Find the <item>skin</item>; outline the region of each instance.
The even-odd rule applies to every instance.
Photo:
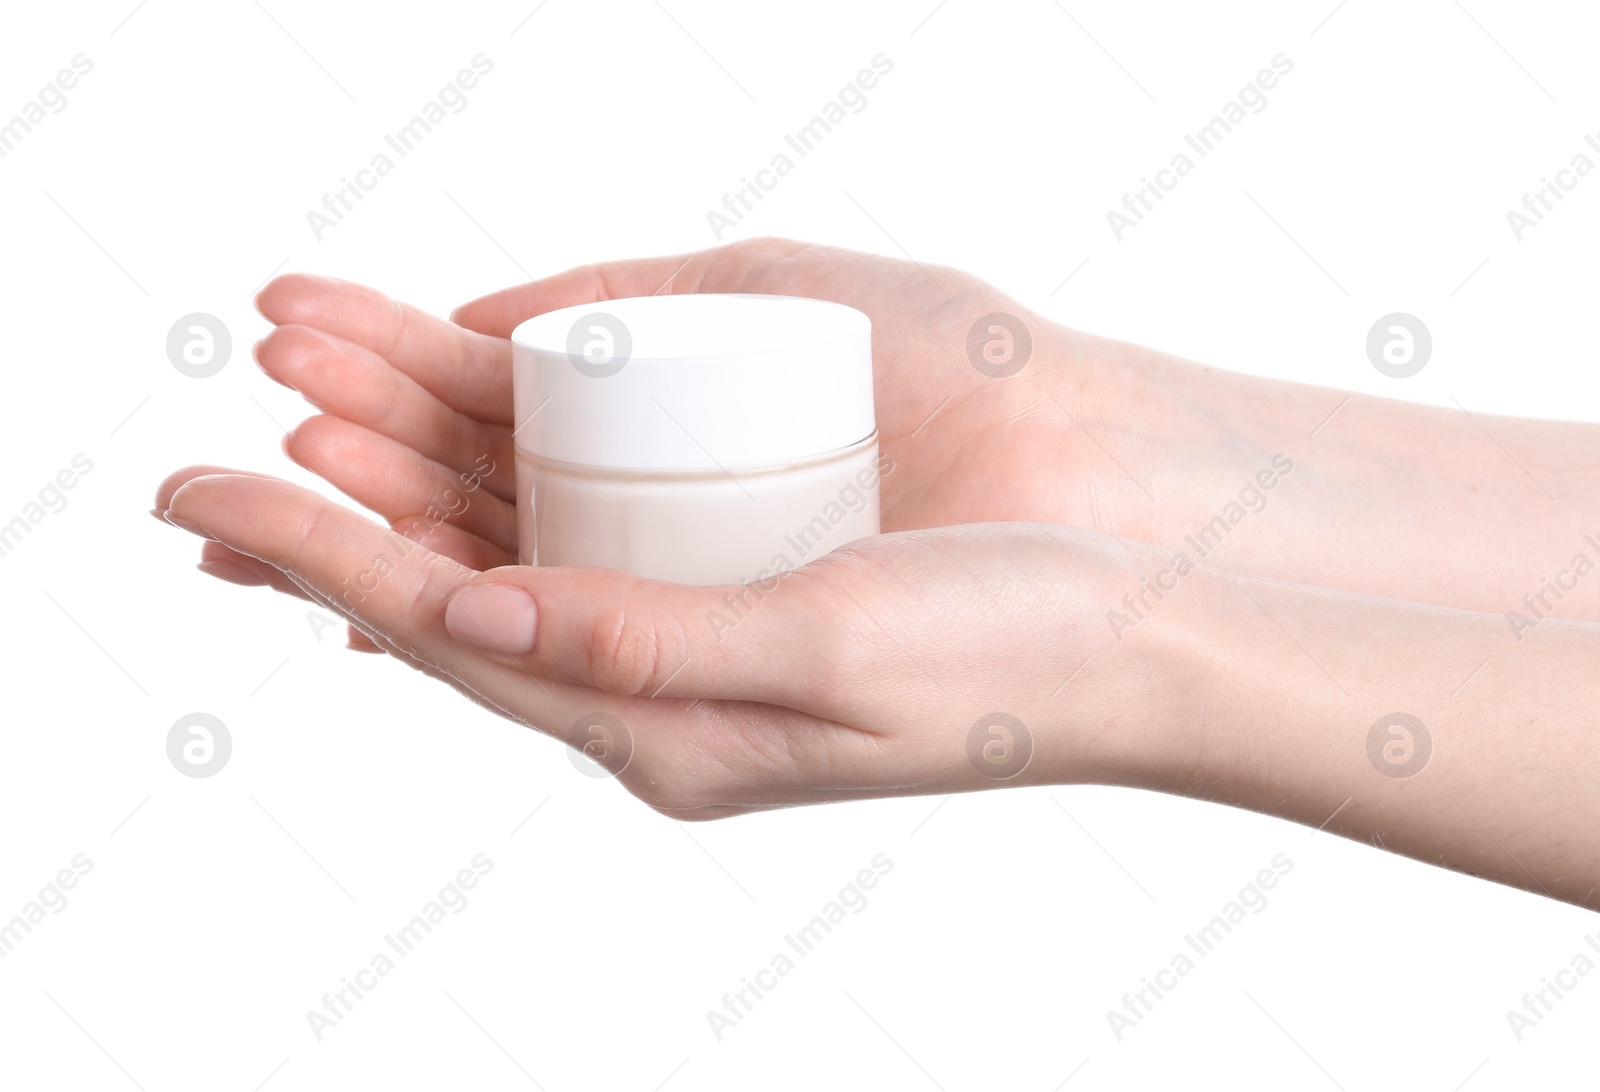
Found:
[[[256,348],[260,366],[322,411],[285,438],[287,454],[390,523],[386,529],[309,491],[261,475],[194,466],[161,483],[155,511],[204,538],[202,568],[221,578],[307,596],[352,620],[352,646],[386,651],[511,719],[563,738],[604,712],[628,726],[606,753],[622,784],[656,809],[686,819],[850,798],[1079,781],[1138,786],[1250,807],[1585,906],[1598,905],[1600,832],[1586,666],[1600,649],[1600,627],[1563,619],[1600,618],[1600,578],[1546,599],[1553,617],[1514,633],[1505,616],[1580,551],[1594,474],[1594,427],[1490,418],[1239,376],[1057,326],[962,272],[780,240],[756,240],[697,254],[586,267],[470,302],[445,323],[354,284],[295,274],[271,282],[257,302],[275,328]],[[606,570],[516,567],[509,330],[542,310],[624,296],[694,291],[773,292],[837,299],[871,315],[880,445],[895,467],[882,481],[884,531],[787,574],[720,640],[706,618],[739,589],[684,587]],[[1199,564],[1175,575],[1173,555],[1246,487],[1278,456],[1293,464]],[[976,368],[968,344],[990,338],[978,317],[1017,315],[1033,337],[1026,368],[1003,380]],[[1377,724],[1396,711],[1421,719],[1428,741]],[[471,503],[445,519],[438,499],[466,482]],[[1009,736],[984,727],[996,711],[1022,722]],[[1029,764],[1013,777],[1005,756],[1032,748]]]

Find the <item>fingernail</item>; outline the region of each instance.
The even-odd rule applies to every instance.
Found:
[[[198,525],[182,519],[173,515],[169,511],[161,514],[163,518],[172,525],[208,540],[216,541],[215,537]]]
[[[260,575],[244,566],[226,559],[217,559],[199,562],[196,567],[208,575],[227,582],[243,586],[259,586],[268,583]]]
[[[457,640],[469,646],[483,651],[523,657],[533,652],[537,623],[537,608],[534,599],[526,591],[512,586],[488,584],[464,587],[455,593],[447,606],[445,621],[448,632]]]

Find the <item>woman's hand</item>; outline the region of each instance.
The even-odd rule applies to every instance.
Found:
[[[692,588],[599,569],[506,566],[479,573],[307,491],[270,478],[202,469],[169,478],[156,501],[172,521],[252,560],[267,581],[343,612],[379,647],[503,715],[589,751],[650,806],[681,818],[710,818],[790,804],[1064,782],[1124,783],[1265,811],[1419,858],[1592,907],[1600,906],[1600,739],[1593,731],[1592,665],[1600,654],[1600,626],[1553,622],[1530,633],[1516,655],[1503,655],[1503,619],[1243,576],[1203,566],[1175,572],[1158,550],[1102,535],[1045,524],[985,524],[889,534],[855,543],[762,585]]]
[[[510,332],[527,317],[565,306],[639,295],[706,292],[794,294],[834,300],[863,310],[872,319],[879,444],[896,469],[882,483],[883,526],[892,530],[1003,520],[1034,520],[1090,526],[1123,490],[1139,496],[1136,483],[1101,480],[1070,417],[1085,372],[1073,373],[1068,334],[969,274],[786,240],[756,240],[698,253],[585,267],[492,295],[459,308],[450,324],[355,284],[295,273],[276,279],[259,294],[258,307],[277,326],[256,348],[261,368],[324,412],[296,428],[286,446],[292,458],[394,523],[417,514],[459,474],[490,463],[489,500],[455,523],[485,543],[481,556],[515,555]],[[1023,335],[1006,331],[994,315],[1004,315]]]
[[[169,477],[156,500],[171,521],[247,558],[266,582],[307,596],[345,615],[377,646],[507,717],[603,755],[626,787],[655,808],[686,818],[710,818],[753,809],[870,796],[951,792],[1015,784],[1123,780],[1144,743],[1134,720],[1117,735],[1106,731],[1133,697],[1119,688],[1137,679],[1141,714],[1161,709],[1171,687],[1160,642],[1145,642],[1138,670],[1083,662],[1110,642],[1103,610],[1135,582],[1129,548],[1109,537],[1043,524],[984,524],[885,535],[857,542],[767,583],[729,587],[691,587],[640,578],[612,570],[510,566],[479,573],[303,489],[266,477],[198,468]]]

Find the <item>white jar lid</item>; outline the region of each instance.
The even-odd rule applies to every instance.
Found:
[[[838,303],[801,297],[743,294],[683,294],[617,299],[565,308],[527,319],[513,331],[516,446],[547,459],[606,468],[692,470],[750,468],[785,464],[848,447],[870,436],[875,428],[869,318],[858,310]]]

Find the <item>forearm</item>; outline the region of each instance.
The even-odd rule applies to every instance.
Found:
[[[1600,909],[1600,737],[1595,730],[1595,663],[1600,661],[1600,627],[1552,621],[1508,648],[1501,618],[1197,570],[1122,642],[1134,656],[1143,640],[1180,673],[1169,692],[1184,695],[1188,717],[1162,716],[1129,780],[1149,788],[1224,802],[1317,826],[1426,861]]]
[[[1180,551],[1211,564],[1307,583],[1497,614],[1509,636],[1513,610],[1534,624],[1547,617],[1600,621],[1600,426],[1496,417],[1472,410],[1426,406],[1219,371],[1134,346],[1091,338],[1078,353],[1095,361],[1080,373],[1057,373],[1080,405],[1079,420],[1131,474],[1101,502],[1123,526],[1106,528]],[[1261,508],[1236,523],[1215,523],[1280,453],[1294,465],[1276,487],[1259,491]],[[1199,534],[1208,524],[1226,533]]]

